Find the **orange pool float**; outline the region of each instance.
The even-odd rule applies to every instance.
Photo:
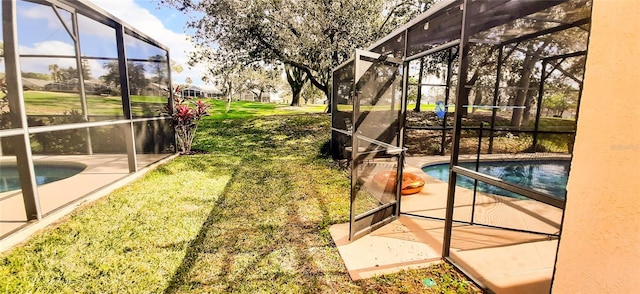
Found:
[[[420,177],[414,174],[410,173],[404,172],[402,177],[401,190],[401,195],[409,195],[414,194],[420,192],[423,188],[425,184],[424,180]],[[373,179],[381,188],[384,187],[384,191],[391,192],[395,189],[396,175],[396,171],[385,171],[379,173],[375,175]]]

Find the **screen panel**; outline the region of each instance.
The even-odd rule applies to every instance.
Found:
[[[403,101],[402,78],[404,73],[402,61],[378,54],[357,50],[355,61],[352,146],[351,158],[352,174],[350,239],[353,240],[365,235],[396,218],[399,213],[399,206],[401,169],[403,154],[401,134],[401,119],[406,107]]]

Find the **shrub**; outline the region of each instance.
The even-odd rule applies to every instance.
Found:
[[[197,130],[198,125],[202,117],[208,115],[209,105],[201,100],[196,101],[184,99],[177,95],[174,95],[174,101],[173,108],[170,112],[167,108],[167,111],[171,116],[177,139],[177,146],[179,147],[182,154],[189,154],[191,150],[193,139]]]

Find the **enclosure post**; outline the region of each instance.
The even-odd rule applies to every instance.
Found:
[[[396,208],[395,215],[398,216],[400,215],[401,208],[401,204],[402,194],[401,196],[402,185],[399,183],[402,183],[404,164],[405,159],[404,142],[405,131],[407,110],[408,98],[408,84],[409,66],[409,62],[403,62],[403,68],[402,75],[403,79],[402,86],[401,110],[399,119],[398,120],[399,133],[398,134],[398,146],[404,150],[399,154],[398,162],[397,175],[396,183],[398,183],[396,189]]]
[[[492,106],[492,114],[490,124],[490,132],[489,141],[488,154],[493,154],[494,133],[495,123],[495,118],[497,114],[497,108],[499,93],[499,87],[501,80],[501,69],[503,62],[503,46],[500,46],[498,53],[498,62],[496,72],[496,79],[494,87],[494,94]]]
[[[424,57],[421,57],[420,60],[419,67],[420,65],[418,76],[418,80],[417,99],[416,104],[414,110],[416,112],[420,112],[421,110],[422,89],[422,80],[423,74],[424,68],[423,70],[424,64]]]
[[[576,112],[574,117],[574,121],[573,132],[570,136],[567,143],[568,143],[568,152],[571,156],[572,158],[573,154],[573,148],[572,146],[575,142],[575,136],[577,128],[578,116],[579,116],[581,99],[583,90],[584,82],[584,76],[583,79],[579,84],[579,89],[577,103],[576,108]],[[583,65],[582,71],[584,74],[584,67]],[[586,58],[585,60],[585,66],[586,64]]]
[[[125,35],[124,28],[120,23],[116,27],[116,37],[118,54],[119,68],[119,75],[121,87],[122,105],[125,118],[129,121],[123,129],[127,152],[129,172],[137,172],[137,164],[135,142],[134,131],[133,126],[130,94],[128,73],[128,69],[124,39]]]
[[[24,206],[27,220],[42,220],[42,215],[38,191],[35,178],[35,174],[28,130],[28,124],[26,111],[24,103],[24,98],[22,80],[19,61],[20,56],[18,50],[19,46],[17,30],[16,1],[2,1],[2,19],[3,25],[2,30],[4,45],[5,74],[7,91],[6,97],[9,103],[9,113],[13,127],[22,129],[22,134],[9,138],[15,146],[16,163],[18,171]]]
[[[456,93],[457,97],[456,102],[455,117],[452,138],[452,152],[450,162],[449,181],[447,197],[447,201],[443,242],[442,258],[449,258],[450,252],[454,206],[455,201],[456,179],[457,174],[451,169],[458,164],[458,158],[460,146],[459,140],[461,133],[462,114],[460,102],[460,97],[467,81],[469,38],[468,34],[469,24],[467,17],[469,16],[468,9],[468,0],[464,0],[460,42],[459,49],[459,69],[457,89]]]
[[[477,172],[479,171],[480,157],[483,132],[484,120],[480,125],[478,139],[478,145],[476,158],[475,167],[475,171]],[[474,179],[474,183],[473,196],[472,205],[471,218],[470,222],[472,225],[474,224],[475,208],[477,192],[478,179]]]
[[[447,106],[449,102],[450,92],[450,86],[452,74],[452,69],[453,55],[453,51],[452,53],[453,48],[448,48],[447,66],[447,70],[445,94],[445,100],[444,102],[445,106],[445,110],[443,118],[442,131],[441,143],[440,148],[440,155],[445,155],[446,131],[447,110]]]
[[[541,73],[540,84],[539,84],[537,104],[536,117],[533,137],[532,148],[531,152],[536,152],[537,150],[538,138],[538,134],[541,115],[542,103],[543,97],[544,85],[546,78],[546,69],[547,61],[543,60],[542,64]]]
[[[74,41],[74,47],[76,58],[76,63],[78,75],[78,83],[83,120],[88,123],[88,107],[87,103],[85,83],[84,84],[83,66],[81,56],[81,52],[79,36],[78,25],[77,13],[71,13],[72,26],[71,31],[72,32],[71,37]],[[91,129],[87,128],[85,130],[86,146],[86,150],[88,155],[93,155],[90,130]],[[57,10],[53,10],[58,14]]]
[[[359,97],[357,89],[357,71],[359,57],[356,51],[356,58],[354,62],[353,71],[354,80],[353,81],[353,103],[352,120],[353,124],[351,133],[352,145],[351,143],[352,150],[350,154],[351,169],[350,172],[351,178],[350,201],[350,215],[349,236],[349,240],[353,240],[355,233],[355,203],[357,192],[356,188],[358,179],[357,178],[357,169],[358,165],[357,158],[359,148],[359,144],[357,135],[358,125],[358,119],[360,108]]]
[[[173,114],[175,107],[174,102],[175,104],[174,90],[172,82],[171,67],[170,60],[170,55],[169,50],[167,50],[166,57],[166,65],[168,68],[167,74],[168,80],[169,93],[168,97],[167,108],[169,111],[167,120],[170,120],[170,118]],[[179,152],[177,144],[177,140],[173,123],[169,123],[171,124],[171,131],[173,135],[172,138],[173,138],[174,154]]]
[[[398,161],[396,175],[396,187],[395,196],[396,204],[394,213],[396,217],[400,215],[402,194],[401,195],[403,173],[405,157],[404,144],[407,106],[408,102],[409,62],[404,60],[407,54],[408,40],[408,34],[406,29],[404,32],[404,44],[402,68],[402,94],[400,106],[400,117],[398,117],[398,135],[397,140],[398,144],[397,146],[403,149],[398,156]],[[392,103],[396,100],[393,98]]]

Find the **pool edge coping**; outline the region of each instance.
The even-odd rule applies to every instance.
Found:
[[[23,227],[0,240],[0,254],[8,251],[19,245],[28,241],[36,233],[54,224],[73,212],[77,209],[104,197],[117,189],[133,182],[151,171],[155,170],[159,166],[164,164],[176,158],[181,155],[176,153],[166,157],[140,169],[136,173],[131,173],[124,177],[116,181],[98,189],[60,208],[53,211],[39,221],[30,221]]]

